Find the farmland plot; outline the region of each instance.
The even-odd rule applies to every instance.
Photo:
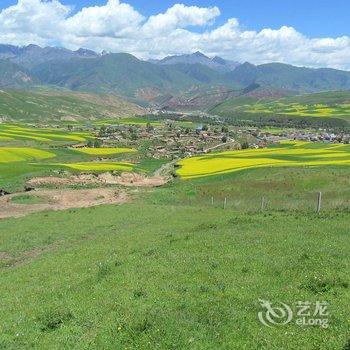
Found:
[[[348,165],[350,165],[350,145],[344,145],[315,144],[304,142],[295,142],[293,143],[286,143],[279,146],[266,149],[260,149],[237,151],[232,151],[217,153],[185,159],[178,162],[180,168],[177,172],[183,179],[187,179],[226,173],[254,168],[267,167],[276,167],[287,166],[291,167],[302,166]]]

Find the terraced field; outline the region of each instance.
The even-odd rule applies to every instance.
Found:
[[[99,156],[108,155],[112,155],[124,153],[132,153],[137,152],[135,149],[131,148],[91,148],[85,147],[83,148],[78,148],[74,149],[75,151],[90,155],[95,155]]]
[[[310,166],[343,165],[350,166],[350,145],[320,144],[316,144],[305,142],[287,142],[277,147],[273,147],[266,149],[249,150],[224,152],[184,159],[178,162],[179,168],[176,173],[184,179],[188,179],[227,173],[249,169],[267,167],[287,167]]]
[[[33,141],[46,143],[55,142],[84,142],[89,139],[93,138],[91,134],[80,132],[67,132],[67,131],[54,128],[36,128],[28,126],[17,124],[0,124],[0,141]]]
[[[227,117],[242,120],[275,121],[285,122],[286,120],[297,125],[301,122],[308,122],[308,124],[313,124],[333,126],[347,126],[350,122],[350,92],[346,91],[333,91],[329,92],[325,92],[285,97],[281,98],[265,99],[255,97],[243,96],[235,97],[227,100],[211,109],[211,113]]]
[[[70,169],[81,171],[97,171],[101,172],[106,171],[132,171],[134,166],[134,164],[126,162],[79,162],[77,163],[68,163],[66,164],[62,163],[58,163],[50,164],[50,165],[69,168]]]
[[[82,149],[62,148],[63,147],[53,148],[25,147],[0,147],[0,188],[4,188],[10,191],[23,188],[24,183],[31,177],[46,174],[48,175],[63,170],[75,172],[81,172],[132,171],[137,164],[129,162],[130,155],[138,152],[134,149],[126,148],[105,148],[96,149],[86,148]],[[99,159],[103,157],[103,162]]]
[[[37,161],[41,160],[55,157],[54,153],[43,150],[31,148],[23,147],[21,148],[0,148],[0,163],[8,163],[24,161]]]
[[[303,116],[320,117],[336,117],[345,118],[350,117],[350,104],[329,105],[320,103],[316,104],[285,103],[283,102],[273,102],[269,103],[259,103],[252,105],[243,106],[238,109],[239,110],[249,113],[278,114],[301,117]]]

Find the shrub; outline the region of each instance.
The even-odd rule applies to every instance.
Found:
[[[69,309],[63,308],[55,308],[57,309],[50,310],[46,312],[40,317],[39,316],[39,320],[41,324],[41,331],[47,331],[54,330],[60,327],[65,323],[75,317]]]

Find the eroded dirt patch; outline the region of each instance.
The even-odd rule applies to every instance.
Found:
[[[87,174],[72,175],[65,177],[50,176],[44,177],[37,177],[32,179],[28,181],[28,185],[36,187],[45,186],[56,186],[81,185],[88,185],[92,184],[97,185],[121,185],[131,187],[133,186],[138,187],[156,187],[164,185],[168,180],[165,176],[161,176],[159,175],[151,177],[147,177],[141,174],[133,173],[123,173],[120,175],[114,175],[110,173],[104,173],[99,175]]]
[[[48,210],[62,210],[72,208],[82,208],[105,204],[118,204],[127,202],[128,196],[123,190],[113,189],[95,188],[97,189],[90,189],[74,190],[70,189],[52,190],[36,190],[25,194],[44,199],[42,203],[34,204],[22,204],[14,203],[11,199],[21,194],[18,193],[6,196],[0,198],[0,219],[11,217],[19,217],[24,216],[30,213]]]

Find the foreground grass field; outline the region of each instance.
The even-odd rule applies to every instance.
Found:
[[[108,206],[61,212],[45,212],[18,219],[1,220],[0,229],[0,249],[1,253],[0,286],[2,313],[0,324],[0,348],[5,349],[161,349],[216,349],[341,349],[349,339],[349,251],[348,226],[350,215],[348,210],[329,211],[317,216],[314,212],[290,211],[284,212],[274,211],[242,213],[193,203],[174,205],[160,201],[172,187],[161,189],[124,206]],[[329,329],[314,326],[302,327],[293,323],[283,326],[267,328],[258,321],[259,299],[284,302],[292,306],[299,300],[312,302],[325,301],[329,303]]]

